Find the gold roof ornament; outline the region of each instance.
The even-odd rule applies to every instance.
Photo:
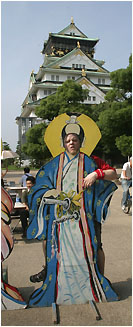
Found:
[[[71,24],[74,24],[74,21],[72,16],[71,19]]]
[[[77,48],[80,48],[80,43],[81,42],[77,41]]]
[[[86,73],[84,69],[82,69],[82,76],[86,76]]]

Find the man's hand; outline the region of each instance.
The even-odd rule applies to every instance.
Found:
[[[83,179],[83,187],[86,188],[90,186],[92,186],[92,184],[96,181],[97,177],[97,173],[95,172],[93,172],[89,174]]]
[[[95,182],[97,178],[99,179],[96,172],[95,171],[91,173],[86,176],[83,180],[83,187],[86,188],[92,186]],[[102,179],[111,181],[117,179],[118,177],[116,171],[111,169],[107,169],[109,170],[103,170],[104,174],[104,178],[102,178]]]
[[[24,202],[25,206],[25,210],[29,211],[29,208],[27,204],[25,203]]]

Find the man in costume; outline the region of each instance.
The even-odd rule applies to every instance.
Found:
[[[62,304],[85,303],[89,301],[109,301],[118,299],[108,280],[103,276],[104,266],[104,254],[101,245],[100,228],[101,224],[101,220],[106,218],[109,203],[113,193],[116,188],[115,184],[108,181],[116,178],[116,172],[110,167],[104,170],[98,167],[95,159],[89,157],[84,153],[79,151],[84,147],[83,143],[86,142],[83,126],[84,117],[71,116],[69,120],[64,119],[66,123],[61,131],[61,135],[64,151],[40,169],[36,177],[36,185],[29,196],[30,214],[30,224],[27,233],[28,238],[36,238],[46,240],[46,265],[45,274],[42,287],[33,293],[29,301],[29,305],[34,306],[41,306],[50,305],[54,302],[58,304]]]

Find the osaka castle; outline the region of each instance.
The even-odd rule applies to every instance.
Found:
[[[25,135],[28,129],[41,122],[43,120],[35,115],[35,108],[39,105],[41,100],[56,92],[57,88],[63,84],[67,80],[73,80],[81,85],[83,88],[88,90],[88,96],[84,103],[89,104],[98,104],[104,101],[105,94],[110,88],[110,75],[108,70],[103,67],[105,62],[102,60],[98,60],[94,58],[95,51],[95,47],[99,40],[98,38],[93,39],[86,36],[75,24],[72,17],[71,19],[71,23],[58,33],[49,33],[48,40],[44,42],[42,53],[44,60],[37,73],[36,74],[33,70],[30,75],[29,86],[28,92],[22,104],[21,115],[15,119],[18,125],[19,133],[19,140],[20,144],[24,144],[27,140]]]

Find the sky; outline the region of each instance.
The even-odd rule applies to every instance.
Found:
[[[21,114],[21,106],[28,92],[30,74],[33,69],[36,74],[39,70],[39,66],[43,64],[44,56],[40,53],[43,48],[44,41],[48,39],[48,32],[57,33],[63,29],[71,23],[71,17],[73,17],[75,25],[85,34],[90,38],[98,38],[99,40],[96,46],[95,59],[105,61],[104,67],[111,72],[118,69],[127,67],[129,62],[129,57],[132,51],[132,1],[1,1],[1,131],[2,141],[9,143],[12,150],[15,152],[18,140],[18,127],[14,119]]]

